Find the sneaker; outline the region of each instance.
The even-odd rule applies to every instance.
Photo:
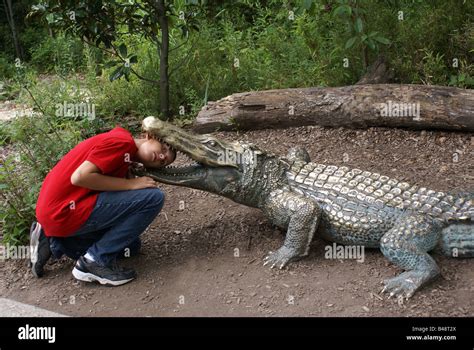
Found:
[[[100,284],[107,285],[118,286],[129,282],[136,278],[136,273],[133,269],[121,267],[115,264],[108,266],[103,266],[93,261],[90,261],[83,256],[81,256],[77,261],[72,273],[77,280],[88,282],[99,282]]]
[[[48,239],[45,235],[40,223],[34,221],[30,229],[30,266],[33,273],[35,277],[39,278],[43,276],[44,272],[44,267],[50,258],[52,254],[50,248]]]

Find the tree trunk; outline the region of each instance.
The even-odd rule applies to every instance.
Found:
[[[12,37],[14,45],[17,58],[19,58],[23,60],[23,54],[21,46],[18,39],[18,34],[16,28],[14,17],[11,0],[4,0],[5,10],[8,23],[12,32]]]
[[[169,32],[168,19],[166,15],[166,11],[165,0],[158,0],[156,4],[158,12],[158,20],[162,35],[161,45],[160,50],[160,108],[162,116],[166,119],[170,119],[169,102],[169,76],[168,72],[169,68],[168,64],[169,48]]]
[[[293,126],[314,125],[334,127],[365,128],[373,126],[396,127],[419,129],[438,129],[468,131],[474,131],[474,90],[439,86],[384,84],[371,84],[324,88],[303,88],[237,93],[224,98],[216,102],[209,102],[199,113],[193,127],[195,131],[204,133],[219,130],[242,130],[272,128],[281,128]]]
[[[356,83],[357,85],[370,84],[384,84],[391,83],[393,78],[393,71],[389,69],[384,56],[380,55],[371,65],[367,70],[363,77]]]

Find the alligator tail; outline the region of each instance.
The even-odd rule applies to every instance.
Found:
[[[444,220],[448,223],[455,222],[474,222],[474,192],[463,192],[461,193],[457,193],[452,196],[446,196],[445,199],[446,201],[441,203],[445,204],[442,216]]]
[[[445,255],[453,257],[465,258],[474,257],[474,193],[459,193],[455,195],[453,207],[449,211],[445,213],[444,218],[446,221],[447,226],[443,229],[440,244],[441,249]]]

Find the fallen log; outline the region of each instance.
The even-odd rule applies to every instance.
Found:
[[[474,131],[474,90],[439,86],[388,84],[366,84],[341,87],[317,88],[300,88],[236,93],[215,102],[209,102],[199,113],[193,125],[195,132],[204,133],[220,130],[242,130],[291,127],[309,125],[316,125],[332,127],[365,128],[375,126],[421,129],[438,129],[470,132]]]

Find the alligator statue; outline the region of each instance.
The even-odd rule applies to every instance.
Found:
[[[154,169],[137,167],[133,170],[137,176],[148,176],[163,183],[194,188],[224,196],[238,203],[261,209],[272,223],[287,230],[283,246],[265,258],[263,263],[282,268],[290,262],[308,255],[311,241],[316,233],[324,239],[340,244],[379,248],[387,259],[405,271],[396,277],[384,281],[383,291],[400,299],[411,297],[415,291],[437,277],[441,271],[428,252],[439,246],[445,255],[456,257],[474,257],[474,193],[447,194],[399,181],[379,174],[346,167],[320,164],[311,162],[307,151],[302,148],[291,148],[285,158],[269,153],[248,142],[226,142],[210,135],[197,135],[153,117],[146,117],[143,122],[144,130],[192,160],[191,164]]]

